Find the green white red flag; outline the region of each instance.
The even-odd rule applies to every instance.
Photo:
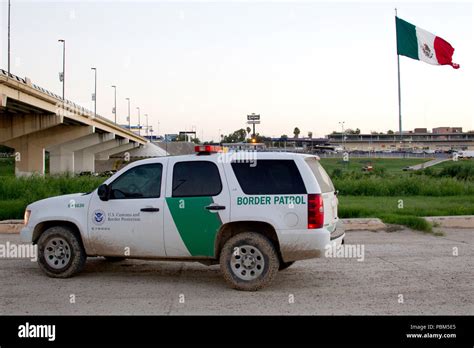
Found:
[[[397,49],[397,53],[400,55],[406,56],[413,59],[420,60],[433,65],[450,65],[457,70],[460,66],[457,64],[452,62],[452,57],[455,49],[445,40],[429,32],[401,19],[396,16]]]

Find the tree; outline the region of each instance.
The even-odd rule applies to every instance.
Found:
[[[387,134],[392,135],[394,134],[394,131],[393,130],[389,130],[388,129]]]
[[[251,131],[251,129],[252,128],[248,127],[246,129],[248,135],[250,135]]]
[[[355,134],[360,134],[361,132],[362,131],[358,128],[357,127],[354,133]]]
[[[298,138],[300,133],[300,129],[297,127],[295,127],[293,133],[295,138]]]
[[[308,133],[308,137],[311,138],[313,137],[313,134],[310,130]]]
[[[223,137],[223,142],[226,143],[231,143],[244,142],[246,138],[247,133],[245,129],[241,128],[242,129],[237,130],[232,133],[228,135]]]
[[[344,133],[347,134],[355,134],[355,131],[353,129],[349,128],[345,129]],[[341,134],[340,132],[339,134]]]

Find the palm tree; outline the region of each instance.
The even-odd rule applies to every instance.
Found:
[[[310,130],[308,133],[308,137],[312,139],[313,135],[313,134]]]
[[[300,133],[300,129],[297,127],[295,127],[293,133],[295,138],[298,138]]]

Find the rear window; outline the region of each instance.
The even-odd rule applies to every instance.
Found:
[[[305,159],[306,163],[308,164],[316,179],[321,189],[322,194],[323,193],[336,191],[331,180],[326,171],[315,157],[310,157]]]
[[[245,194],[307,194],[305,186],[294,160],[259,160],[254,163],[242,163],[234,162],[231,165],[238,181],[242,189]]]

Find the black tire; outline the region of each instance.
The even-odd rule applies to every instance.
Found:
[[[231,287],[238,290],[255,291],[263,288],[269,285],[277,274],[279,266],[279,258],[274,246],[270,240],[264,236],[253,232],[247,232],[238,234],[227,241],[221,251],[220,256],[220,266],[225,280]],[[247,277],[249,279],[241,279]]]
[[[279,271],[282,271],[288,268],[294,264],[295,262],[296,261],[284,262],[282,261],[280,262]]]
[[[67,278],[71,277],[82,270],[85,264],[87,257],[81,241],[71,229],[65,226],[55,226],[47,229],[40,237],[38,241],[38,263],[43,272],[49,277],[58,278]]]
[[[105,260],[109,262],[120,262],[126,260],[126,258],[125,257],[109,256],[104,256]]]

